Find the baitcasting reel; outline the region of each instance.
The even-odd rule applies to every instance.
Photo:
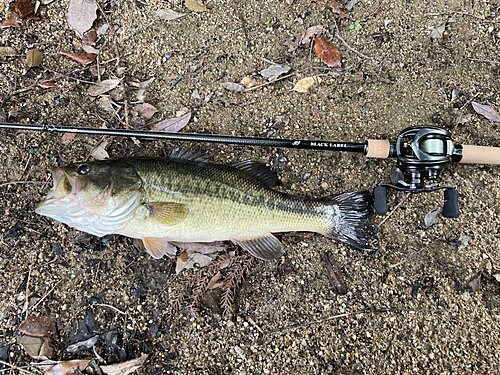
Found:
[[[451,139],[451,133],[443,129],[429,126],[407,128],[400,133],[395,143],[391,143],[388,157],[394,157],[398,159],[399,172],[397,172],[392,184],[379,184],[374,190],[374,212],[378,214],[384,214],[388,211],[386,199],[386,189],[390,188],[410,193],[419,193],[445,189],[444,196],[444,204],[442,215],[448,218],[457,218],[460,214],[458,203],[459,192],[452,186],[440,186],[435,182],[444,166],[451,162],[460,162],[463,156],[463,148],[459,145],[454,145]]]

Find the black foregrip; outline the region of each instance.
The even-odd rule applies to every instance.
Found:
[[[382,215],[388,212],[386,197],[386,188],[382,186],[378,186],[374,188],[374,203],[373,210],[375,214],[379,214]]]
[[[459,217],[460,213],[458,202],[459,194],[458,190],[451,188],[445,190],[444,195],[444,205],[442,213],[443,217],[450,218],[455,218]]]

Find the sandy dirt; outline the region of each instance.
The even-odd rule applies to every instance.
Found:
[[[281,237],[286,255],[276,262],[252,261],[238,248],[216,259],[227,279],[245,275],[228,306],[228,286],[201,293],[218,268],[186,270],[175,278],[175,259],[154,260],[132,240],[118,236],[94,237],[34,214],[34,207],[51,189],[50,166],[85,160],[103,138],[78,136],[63,146],[60,135],[0,130],[0,359],[12,366],[26,366],[34,362],[19,344],[19,327],[27,315],[50,316],[57,321],[58,333],[54,339],[56,361],[100,356],[109,365],[148,354],[139,374],[500,374],[500,302],[499,199],[499,167],[484,165],[450,165],[443,170],[438,183],[458,187],[461,216],[455,220],[438,216],[432,228],[423,230],[425,214],[443,205],[442,191],[408,196],[391,190],[387,193],[390,216],[375,216],[375,223],[381,223],[379,250],[370,253],[358,251],[318,235],[292,234]],[[395,140],[400,131],[414,125],[436,125],[451,131],[456,143],[500,147],[498,125],[473,112],[471,100],[500,109],[500,5],[499,1],[439,0],[431,2],[400,0],[379,2],[362,0],[343,19],[326,5],[295,0],[291,6],[281,0],[207,1],[208,12],[190,12],[181,1],[131,1],[101,2],[95,29],[111,21],[112,26],[98,44],[101,79],[118,78],[124,83],[110,94],[117,114],[104,110],[86,90],[99,78],[59,52],[82,53],[81,42],[65,21],[68,0],[41,5],[37,13],[41,20],[22,21],[21,27],[0,29],[0,46],[14,47],[19,54],[0,58],[1,121],[82,126],[150,129],[156,121],[190,111],[193,119],[183,131],[296,139],[314,139],[362,142],[370,138]],[[368,160],[361,154],[187,143],[219,164],[249,159],[266,163],[278,172],[282,190],[309,198],[356,190],[370,190],[379,183],[388,183],[395,160]],[[340,49],[343,69],[327,68],[308,46],[290,52],[283,42],[315,25],[324,25],[323,38]],[[109,156],[162,156],[177,143],[113,138],[106,147]],[[292,76],[245,93],[230,92],[220,85],[225,82],[239,82],[247,76],[259,84],[267,81],[258,74],[270,65],[269,61],[290,66]],[[339,263],[349,292],[343,296],[334,293],[321,256],[327,250]],[[129,110],[139,103],[133,82],[143,82],[153,78],[142,99],[159,109],[150,121],[135,117]],[[323,81],[305,93],[291,91],[298,79],[318,74]],[[169,21],[154,20],[155,11],[166,8],[187,14],[180,19]],[[26,53],[35,47],[44,54],[40,67],[26,69]],[[68,353],[68,345],[97,336],[95,348]],[[0,3],[1,21],[11,16],[8,3]],[[433,29],[447,22],[442,38],[433,38]],[[30,366],[29,371],[40,373],[40,367]],[[350,48],[335,37],[338,32]],[[360,30],[350,29],[359,20]]]

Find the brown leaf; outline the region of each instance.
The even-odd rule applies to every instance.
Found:
[[[24,18],[33,14],[34,9],[34,5],[31,0],[17,0],[14,4],[12,8],[12,9],[20,18]]]
[[[58,363],[50,367],[44,369],[44,375],[71,375],[76,373],[76,370],[80,371],[84,371],[88,367],[92,361],[92,359],[87,360],[72,360]]]
[[[213,276],[207,285],[207,289],[210,290],[218,288],[224,285],[225,283],[222,279],[222,274],[219,270],[216,275]]]
[[[11,17],[3,22],[0,26],[0,28],[16,27],[20,27],[21,25],[20,21],[14,17]]]
[[[113,365],[105,366],[100,366],[100,368],[104,374],[109,375],[125,375],[130,374],[143,365],[148,356],[143,353],[141,357],[121,363]]]
[[[482,115],[488,119],[495,122],[500,122],[500,116],[496,111],[495,109],[490,106],[480,104],[476,102],[471,103],[474,109],[478,114]]]
[[[47,316],[28,316],[24,321],[19,328],[20,332],[31,336],[40,337],[49,336],[56,333],[56,328],[55,321],[51,318]]]
[[[176,133],[187,125],[191,117],[191,112],[181,117],[167,119],[160,122],[155,125],[150,131],[157,132],[163,132]]]
[[[131,109],[137,112],[143,117],[147,119],[151,119],[151,118],[154,114],[158,112],[157,108],[152,105],[147,103],[146,103],[141,104],[134,107]]]
[[[94,44],[97,39],[97,33],[95,29],[91,29],[89,30],[83,34],[82,40],[82,44],[91,46],[92,45]]]
[[[74,29],[78,33],[81,38],[87,30],[92,28],[93,23],[97,16],[96,12],[98,7],[94,0],[70,0],[67,15],[67,21],[70,27]]]
[[[76,137],[77,133],[64,133],[62,137],[61,138],[61,142],[63,145],[67,145],[71,143],[75,137]]]
[[[315,42],[315,50],[317,55],[327,66],[332,67],[341,68],[341,60],[340,51],[334,46],[325,41],[322,37],[318,37]]]
[[[303,93],[307,93],[312,86],[317,82],[318,84],[322,81],[320,77],[314,76],[315,77],[310,77],[304,78],[300,80],[297,82],[292,90],[295,91]]]
[[[59,53],[70,58],[84,66],[91,64],[96,62],[96,58],[93,54],[85,53],[77,54],[69,53],[71,52],[60,51]]]

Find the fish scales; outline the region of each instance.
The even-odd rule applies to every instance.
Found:
[[[276,181],[276,176],[262,165],[249,161],[238,162],[228,166],[208,163],[192,152],[178,152],[169,159],[134,158],[71,164],[65,167],[53,169],[54,187],[45,200],[38,204],[35,212],[53,218],[75,228],[99,236],[113,233],[141,239],[147,251],[157,259],[166,254],[175,256],[176,250],[171,242],[208,242],[230,240],[260,259],[271,260],[279,258],[283,252],[283,244],[271,233],[294,231],[308,231],[320,233],[330,238],[364,250],[374,250],[375,229],[370,220],[372,197],[370,193],[358,192],[346,193],[323,199],[307,199],[276,191],[270,188]]]
[[[292,196],[272,190],[262,183],[239,171],[226,166],[209,164],[197,164],[172,160],[154,160],[136,159],[131,161],[143,183],[143,188],[148,201],[171,201],[185,205],[190,209],[185,221],[174,228],[164,228],[157,226],[146,229],[153,238],[162,235],[174,237],[176,241],[188,242],[197,241],[197,242],[226,240],[230,238],[251,238],[273,232],[294,231],[298,230],[307,231],[324,232],[329,224],[328,219],[321,212],[325,204]],[[130,229],[135,225],[148,226],[152,223],[130,222]],[[127,227],[122,234],[127,234]]]

